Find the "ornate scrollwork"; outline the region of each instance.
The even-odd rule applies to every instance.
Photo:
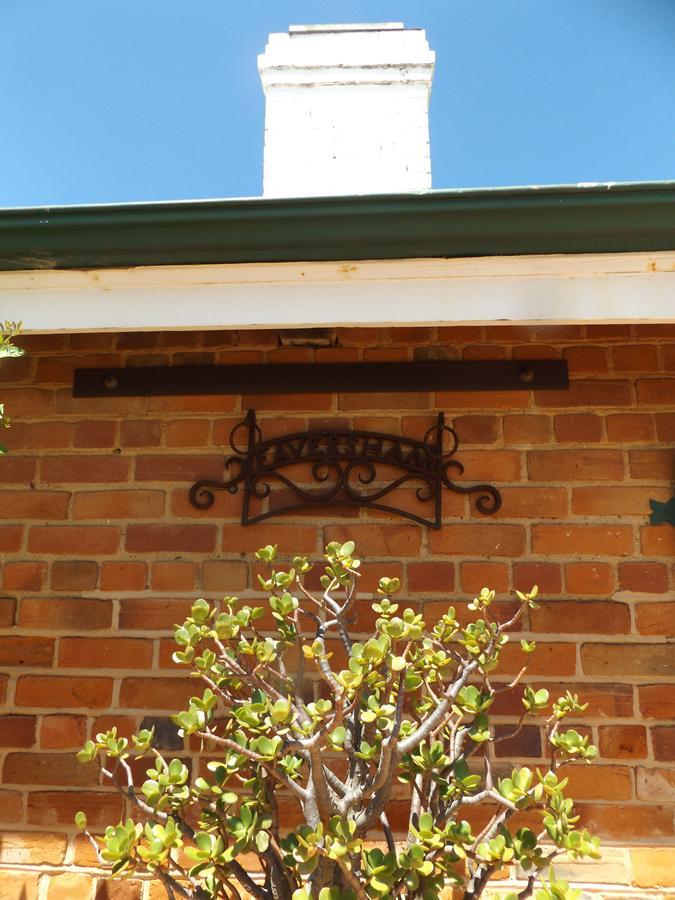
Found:
[[[234,453],[225,462],[225,468],[230,477],[222,481],[202,480],[192,485],[189,495],[191,504],[198,509],[208,509],[215,503],[215,491],[224,490],[234,494],[243,485],[242,525],[246,525],[261,521],[279,513],[340,499],[344,504],[368,507],[394,513],[436,529],[441,528],[441,492],[444,487],[458,494],[477,495],[475,506],[479,512],[488,515],[497,511],[502,503],[499,491],[490,484],[459,485],[450,476],[451,469],[455,477],[463,475],[464,466],[454,458],[459,442],[456,432],[446,424],[442,413],[421,440],[360,430],[334,429],[311,430],[264,440],[253,410],[249,410],[244,420],[236,425],[230,433],[230,445]],[[427,516],[381,502],[396,489],[410,483],[414,486],[417,502],[433,504],[433,515]],[[282,505],[255,513],[251,513],[251,500],[261,502],[272,496],[274,483],[287,490],[290,499]],[[297,464],[308,464],[312,482],[310,486],[299,484],[281,470]],[[386,481],[384,470],[392,467],[402,471],[402,475]],[[247,443],[243,447],[241,433],[245,428]]]

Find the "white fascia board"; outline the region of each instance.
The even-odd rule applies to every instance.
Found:
[[[533,323],[614,322],[675,322],[675,251],[666,252],[442,259],[165,266],[87,270],[47,270],[0,273],[0,320],[23,321],[26,333],[113,331],[282,328],[348,326],[476,324],[486,322]]]

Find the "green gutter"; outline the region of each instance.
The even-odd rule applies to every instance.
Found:
[[[501,255],[675,250],[675,182],[648,183],[482,189],[429,192],[425,194],[321,198],[224,200],[0,210],[0,270],[118,267],[146,265],[486,256]]]

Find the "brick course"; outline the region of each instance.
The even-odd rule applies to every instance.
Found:
[[[0,688],[7,693],[0,728],[0,823],[4,828],[0,896],[53,897],[151,897],[149,884],[109,888],[73,828],[73,812],[85,807],[93,824],[105,824],[121,815],[121,802],[72,761],[72,752],[88,734],[117,723],[123,733],[138,727],[146,715],[164,717],[195,690],[170,660],[172,628],[200,592],[211,598],[230,591],[252,596],[257,582],[249,554],[262,544],[279,543],[281,551],[317,553],[325,540],[353,537],[368,564],[364,586],[372,591],[380,574],[400,576],[411,603],[434,615],[451,602],[464,618],[467,598],[486,584],[504,593],[539,582],[545,603],[524,620],[523,635],[536,637],[539,647],[528,680],[553,691],[571,688],[591,703],[583,720],[602,753],[597,767],[572,771],[572,782],[585,821],[614,845],[601,877],[625,888],[621,896],[659,896],[673,886],[675,827],[675,566],[675,528],[648,525],[649,499],[668,499],[675,470],[675,343],[667,326],[493,326],[478,327],[342,329],[329,349],[279,348],[276,332],[35,336],[23,339],[30,361],[2,361],[0,385],[14,427],[2,435],[12,453],[0,459],[1,585]],[[249,405],[256,408],[264,435],[283,434],[329,421],[387,432],[423,435],[441,409],[458,430],[464,483],[487,480],[502,489],[503,507],[495,518],[483,518],[464,496],[445,494],[443,529],[437,533],[378,511],[314,510],[241,529],[239,497],[219,495],[211,512],[194,511],[186,502],[187,488],[197,478],[221,478],[229,433]],[[564,357],[570,365],[571,391],[350,395],[73,399],[70,384],[74,367],[144,363],[342,361],[430,358],[458,359]],[[540,731],[532,725],[512,747],[502,743],[498,752],[542,764]],[[517,639],[505,652],[502,680],[519,671],[521,656]],[[494,708],[501,728],[519,713],[518,703],[504,696]],[[373,617],[366,601],[357,607],[357,628],[370,628]],[[400,493],[402,505],[415,503],[411,491]],[[581,873],[593,884],[593,868]]]

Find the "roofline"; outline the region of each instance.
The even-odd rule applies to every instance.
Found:
[[[189,264],[318,261],[652,251],[675,249],[675,181],[447,190],[415,194],[268,199],[262,198],[19,208],[0,210],[0,270],[69,269]]]

